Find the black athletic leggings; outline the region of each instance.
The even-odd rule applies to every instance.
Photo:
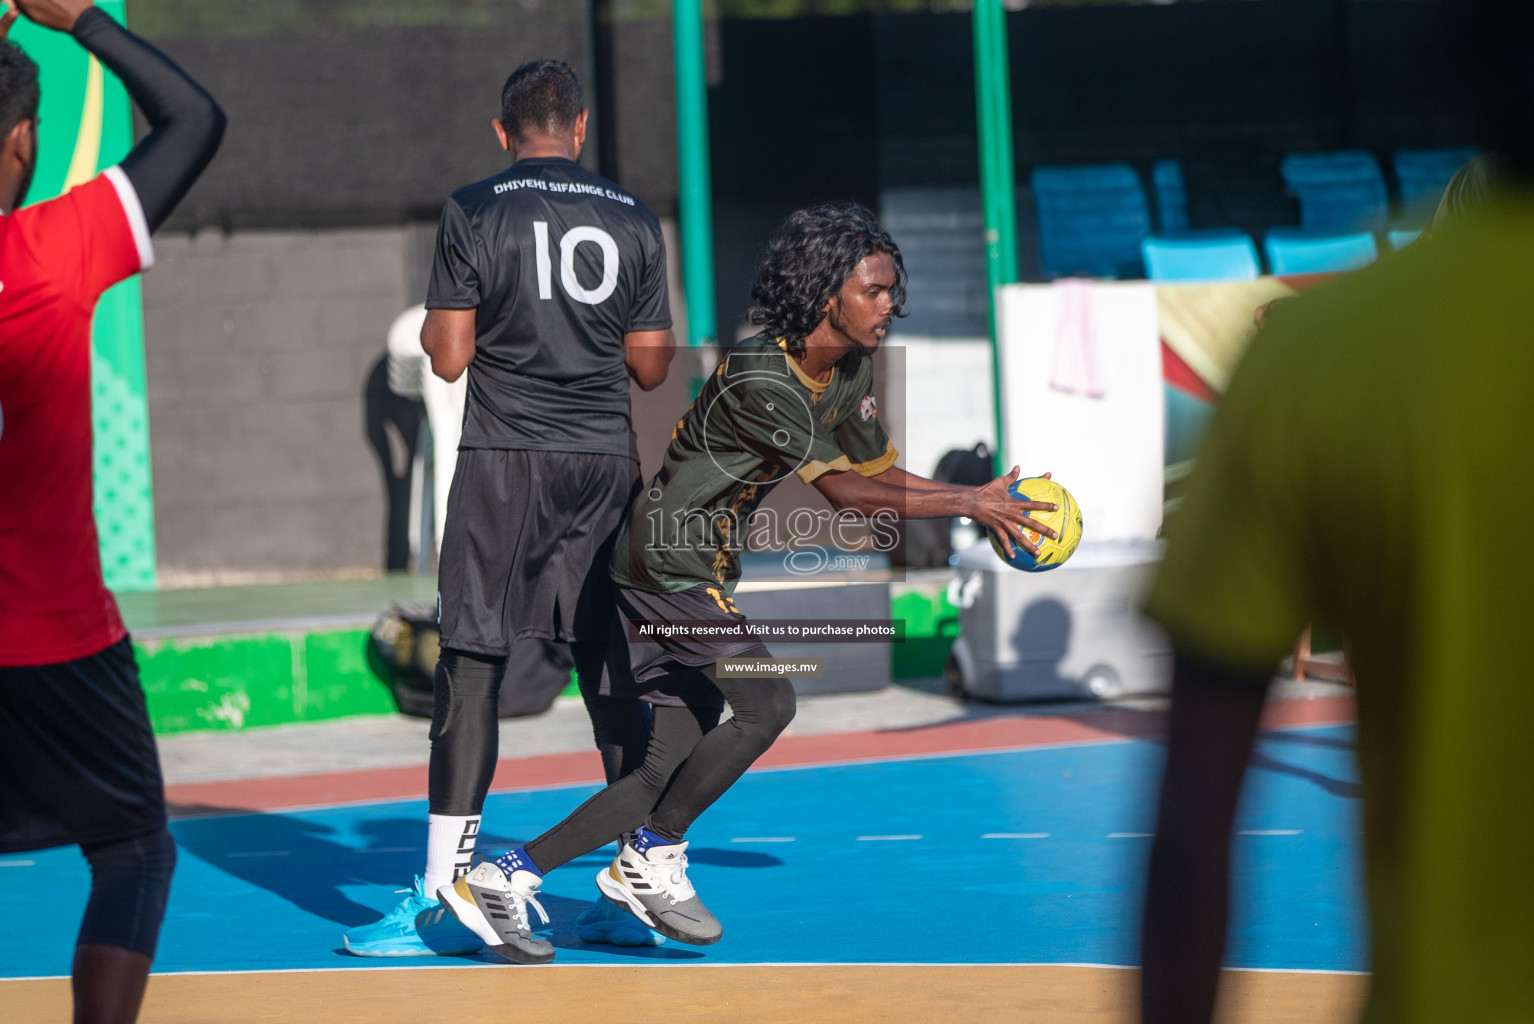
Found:
[[[429,811],[434,815],[475,816],[481,813],[498,757],[498,696],[507,658],[475,654],[449,648],[441,651],[434,679],[434,711],[430,735],[432,743],[429,771]],[[609,784],[638,768],[644,758],[650,730],[647,706],[634,699],[603,696],[598,692],[606,642],[578,642],[570,645],[576,664],[577,676]]]
[[[77,939],[79,945],[106,945],[153,957],[168,898],[170,883],[176,860],[176,846],[168,830],[162,827],[153,833],[131,839],[83,846],[83,851],[92,871],[91,891]]]
[[[796,706],[793,685],[789,680],[715,679],[730,706],[733,717],[716,727],[718,713],[708,708],[653,707],[653,726],[649,748],[642,766],[594,795],[558,825],[525,846],[528,856],[543,873],[604,846],[622,833],[643,825],[666,839],[680,842],[693,822],[735,783],[791,722]]]

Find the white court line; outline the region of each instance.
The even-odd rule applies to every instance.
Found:
[[[417,847],[393,847],[391,848],[380,848],[358,849],[353,852],[360,854],[381,854],[392,853],[417,852]]]
[[[18,860],[0,861],[0,867],[26,867],[35,866],[35,860]]]
[[[730,843],[790,843],[796,841],[796,837],[739,837],[730,839]]]
[[[1279,830],[1243,830],[1238,832],[1238,835],[1253,836],[1289,836],[1302,834],[1302,830],[1294,829],[1281,829]]]
[[[1016,968],[1057,967],[1136,971],[1141,968],[1134,965],[1076,962],[980,962],[938,963],[922,962],[818,961],[782,962],[760,961],[739,963],[702,961],[688,964],[689,970],[741,968],[893,967],[934,968]],[[353,967],[248,969],[242,970],[202,970],[151,972],[153,977],[175,977],[338,973],[360,969]],[[361,970],[379,971],[504,970],[506,964],[470,961],[450,964],[408,965],[370,964]],[[1222,969],[1244,973],[1313,975],[1368,976],[1368,971],[1325,969],[1264,968],[1242,967]],[[603,969],[634,970],[634,964],[626,962],[572,963],[555,963],[539,966],[548,971]],[[0,977],[0,983],[63,980],[68,975]]]
[[[920,840],[924,836],[917,834],[912,834],[908,835],[880,835],[858,836],[856,841],[901,841]]]
[[[1002,962],[945,962],[799,961],[795,962],[757,961],[735,963],[706,961],[688,963],[688,969],[751,968],[783,969],[836,967],[881,968],[1004,968],[1055,967],[1088,968],[1119,971],[1139,971],[1140,967],[1132,965],[1090,963]],[[266,975],[340,973],[344,971],[405,971],[504,970],[507,964],[468,960],[450,964],[425,964],[417,965],[369,964],[364,967],[340,967],[217,970],[153,971],[153,977],[225,977],[239,975]],[[552,970],[612,969],[635,970],[634,964],[626,962],[574,963],[553,962],[542,966]],[[68,975],[0,977],[0,985],[10,982],[30,982],[69,979]],[[1283,973],[1360,974],[1365,972],[1284,970]],[[1238,970],[1263,971],[1260,968]]]
[[[1146,838],[1153,837],[1154,833],[1124,832],[1109,833],[1107,838],[1111,839],[1130,838]]]
[[[1040,839],[1049,837],[1050,833],[1044,832],[1042,833],[989,833],[981,835],[980,839]]]
[[[284,850],[279,851],[257,851],[235,852],[225,854],[226,859],[289,856],[291,851]]]

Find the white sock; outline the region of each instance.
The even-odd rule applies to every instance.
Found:
[[[436,899],[437,890],[469,872],[480,823],[480,816],[460,816],[429,814],[427,859],[424,884],[427,894]]]

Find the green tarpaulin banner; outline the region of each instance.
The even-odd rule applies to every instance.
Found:
[[[148,410],[145,378],[141,292],[137,278],[119,284],[102,296],[94,319],[92,374],[93,391],[95,507],[106,583],[115,590],[153,590],[157,584]],[[36,203],[55,197],[119,161],[132,146],[131,104],[121,84],[69,36],[40,28],[22,19],[12,29],[11,36],[41,67],[40,154],[28,201]],[[99,0],[98,6],[120,22],[124,16],[124,0]]]

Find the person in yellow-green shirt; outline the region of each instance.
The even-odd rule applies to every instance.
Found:
[[[1512,0],[1455,0],[1445,36],[1455,43],[1457,79],[1480,99],[1472,114],[1500,169],[1498,187],[1414,246],[1273,310],[1221,403],[1183,507],[1167,524],[1168,552],[1147,606],[1177,645],[1168,753],[1147,892],[1142,947],[1144,1024],[1189,1024],[1210,1019],[1225,937],[1231,823],[1268,681],[1306,622],[1321,621],[1343,629],[1356,675],[1373,979],[1364,1021],[1372,1023],[1534,1021],[1534,820],[1528,795],[1534,784],[1534,382],[1534,92],[1525,68],[1534,65],[1534,4]]]

